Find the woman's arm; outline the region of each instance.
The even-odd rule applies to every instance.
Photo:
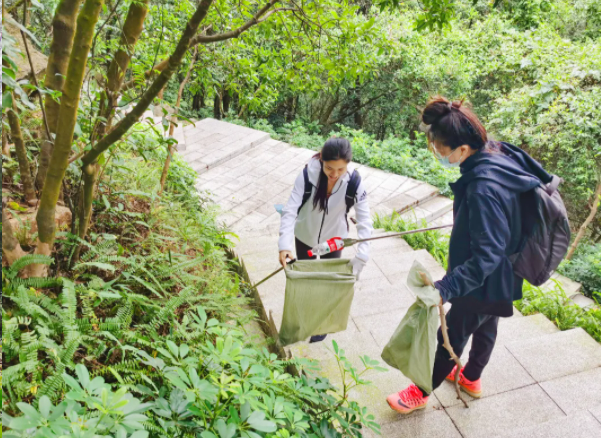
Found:
[[[363,239],[371,237],[373,229],[373,226],[368,199],[367,192],[363,183],[361,183],[358,188],[354,207],[357,221],[358,238]],[[369,242],[364,242],[359,244],[357,249],[358,255],[362,261],[367,262],[369,258],[369,254],[370,246]]]
[[[506,245],[510,238],[510,228],[504,210],[496,199],[492,196],[479,193],[474,193],[468,197],[469,223],[472,257],[456,268],[435,284],[445,302],[453,298],[467,295],[476,288],[481,287],[486,279],[499,265],[505,255]]]
[[[296,179],[292,192],[288,201],[282,212],[280,231],[280,236],[278,244],[279,251],[294,251],[294,230],[299,208],[301,204],[304,191],[304,179],[303,172],[301,172]]]

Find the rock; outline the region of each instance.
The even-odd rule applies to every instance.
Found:
[[[22,243],[30,242],[33,234],[37,232],[37,223],[35,218],[37,211],[34,207],[30,207],[24,212],[12,213],[13,218],[9,220],[13,228],[15,236]],[[57,204],[55,214],[55,222],[58,229],[64,229],[69,227],[71,223],[72,217],[71,211],[66,207],[58,205]]]
[[[18,69],[16,80],[20,80],[31,76],[31,68],[28,61],[20,30],[7,22],[3,22],[3,26],[6,32],[12,36],[16,41],[15,47],[24,55],[11,60],[17,65]],[[29,51],[31,55],[33,65],[36,77],[39,78],[43,75],[46,69],[48,60],[47,56],[38,51],[29,38],[28,43]]]

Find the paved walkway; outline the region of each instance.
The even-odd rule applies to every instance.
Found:
[[[369,377],[373,385],[357,389],[350,396],[373,411],[381,425],[383,437],[483,438],[488,437],[601,438],[601,346],[580,328],[559,333],[555,325],[541,315],[523,316],[516,312],[515,317],[503,319],[500,324],[497,346],[483,376],[483,399],[470,401],[469,410],[459,404],[451,385],[446,383],[436,390],[426,410],[403,418],[390,410],[385,401],[387,394],[404,388],[409,382],[399,371],[391,369],[386,373],[375,373]],[[199,173],[197,189],[208,192],[223,209],[222,218],[241,239],[235,250],[243,261],[252,281],[256,282],[278,267],[277,238],[280,218],[273,205],[286,202],[296,177],[314,152],[269,139],[269,134],[209,119],[176,131],[181,153]],[[357,284],[347,331],[330,336],[327,341],[319,344],[298,343],[288,350],[292,356],[314,358],[320,361],[324,375],[337,384],[341,380],[331,352],[331,340],[335,339],[355,366],[360,364],[359,356],[366,355],[379,360],[381,351],[415,297],[405,285],[407,274],[414,260],[419,260],[438,279],[445,272],[425,250],[414,251],[402,239],[386,239],[372,243],[372,257]],[[359,170],[366,183],[373,214],[389,214],[394,210],[404,212],[411,210],[416,215],[437,222],[449,220],[451,201],[438,195],[437,188],[424,183],[360,165]],[[285,275],[278,275],[261,285],[258,291],[266,314],[276,329],[280,326],[284,299]],[[355,249],[347,248],[343,256],[352,257]]]

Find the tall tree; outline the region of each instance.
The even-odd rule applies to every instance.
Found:
[[[54,147],[50,160],[39,207],[36,217],[38,228],[37,254],[50,255],[55,236],[55,213],[61,187],[69,161],[80,98],[86,65],[96,24],[103,4],[103,0],[86,0],[78,16],[73,48],[70,54],[57,123],[57,131]],[[46,265],[35,265],[32,269],[33,276],[44,276]]]
[[[46,71],[44,87],[49,90],[56,92],[62,92],[72,49],[77,16],[82,0],[61,0],[56,9],[52,24],[52,41]],[[36,181],[40,190],[42,189],[53,149],[54,138],[46,138],[41,145],[40,161]],[[50,94],[46,94],[44,102],[48,124],[51,135],[56,135],[57,131],[60,103]]]
[[[104,136],[107,130],[111,127],[117,103],[121,94],[121,87],[133,53],[134,48],[143,30],[143,24],[147,14],[149,0],[132,1],[123,27],[119,47],[109,65],[105,87],[100,104],[99,115],[95,128],[92,133],[92,142]],[[97,160],[82,167],[83,188],[80,195],[77,217],[79,221],[78,228],[78,237],[85,238],[89,227],[97,178],[100,167]],[[75,261],[79,255],[79,247],[74,257]]]

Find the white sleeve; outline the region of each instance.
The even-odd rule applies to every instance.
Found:
[[[304,193],[304,177],[303,172],[301,172],[295,182],[292,192],[288,201],[282,212],[280,230],[279,235],[280,235],[278,243],[279,251],[283,251],[285,250],[293,252],[295,247],[294,242],[294,230],[299,208],[302,202],[302,198]]]
[[[361,183],[357,191],[356,200],[354,206],[357,221],[358,239],[365,239],[372,236],[373,226],[367,194],[367,192],[363,183]],[[367,262],[369,258],[370,242],[364,242],[359,244],[357,250],[359,258],[366,262]]]

